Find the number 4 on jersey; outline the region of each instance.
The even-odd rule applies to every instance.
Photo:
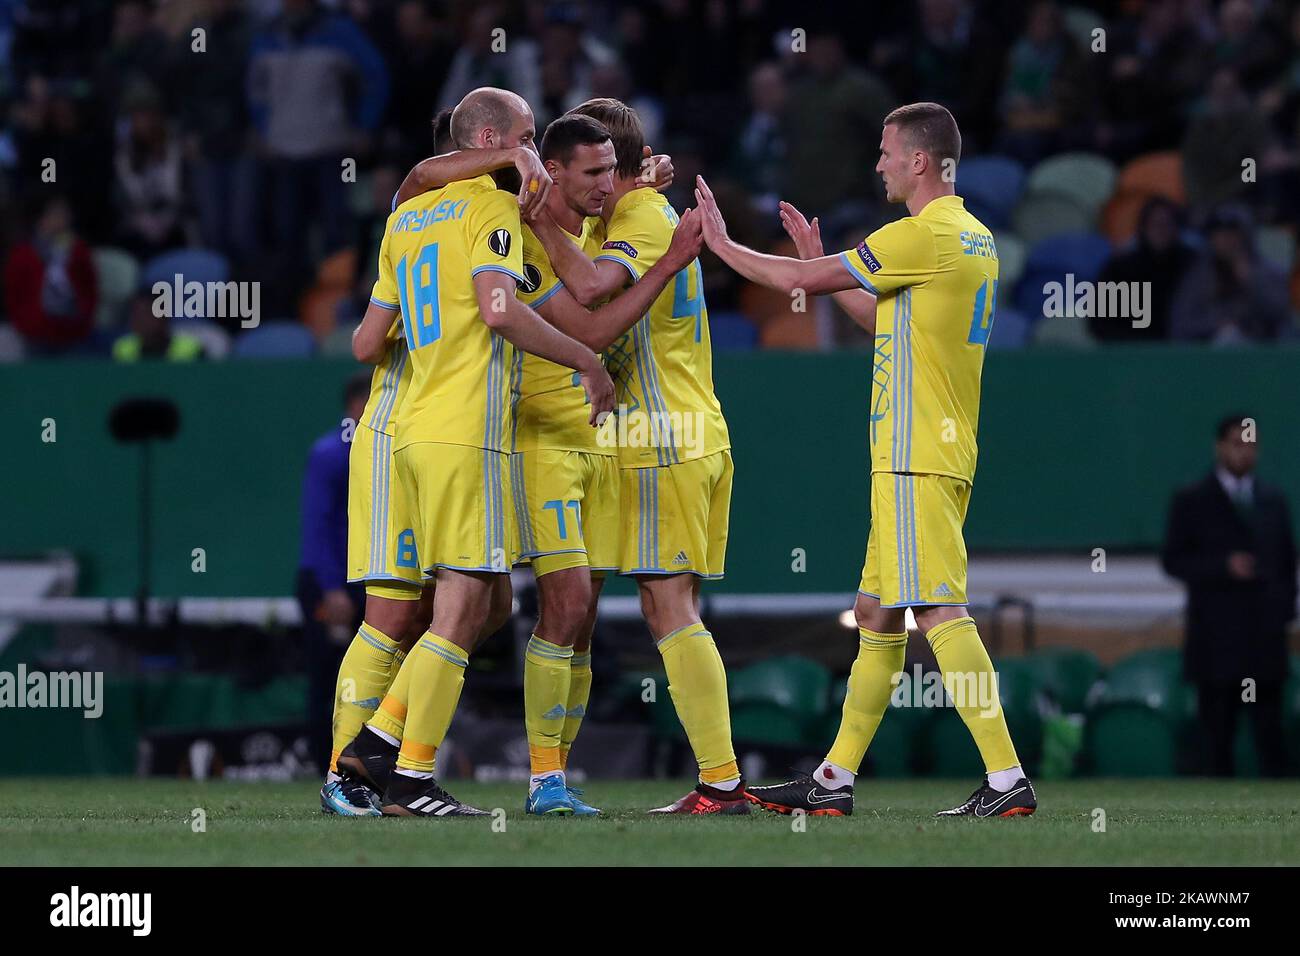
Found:
[[[987,347],[994,317],[998,280],[994,278],[985,281],[976,293],[968,342]]]

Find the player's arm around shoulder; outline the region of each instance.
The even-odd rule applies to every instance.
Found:
[[[390,215],[380,247],[378,259],[378,273],[366,311],[360,324],[353,334],[352,347],[354,356],[358,361],[370,364],[379,364],[385,356],[389,347],[388,338],[394,323],[400,316],[399,294],[389,248],[389,239],[395,214]]]
[[[645,315],[669,283],[698,256],[702,245],[701,231],[698,213],[688,209],[678,222],[666,250],[630,289],[594,310],[586,309],[570,295],[563,285],[557,285],[555,294],[542,297],[532,304],[548,322],[595,351],[602,352],[623,335]]]
[[[628,285],[631,280],[628,271],[618,264],[606,260],[594,261],[566,236],[562,228],[544,210],[531,224],[546,252],[555,271],[575,301],[585,308],[593,308]]]

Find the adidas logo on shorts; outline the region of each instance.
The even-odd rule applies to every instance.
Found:
[[[933,592],[936,597],[953,597],[953,592],[952,591],[945,582],[941,582]]]
[[[689,563],[689,559],[685,551],[683,550],[678,552],[674,558],[672,563],[676,565],[683,565]]]

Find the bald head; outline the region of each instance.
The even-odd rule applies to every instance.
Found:
[[[489,87],[483,87],[470,91],[454,109],[451,119],[451,133],[457,147],[461,149],[531,145],[535,135],[533,114],[525,100],[511,91]]]

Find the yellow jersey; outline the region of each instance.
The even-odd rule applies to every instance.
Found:
[[[387,347],[384,357],[373,371],[369,395],[360,422],[375,431],[392,437],[395,433],[396,413],[402,402],[411,380],[407,346],[400,321],[394,321],[387,338]],[[391,305],[372,298],[372,302],[385,308],[396,309]]]
[[[878,297],[874,350],[870,421],[872,472],[915,473],[945,475],[971,482],[975,471],[981,371],[994,315],[999,269],[996,248],[990,231],[967,211],[960,196],[946,196],[930,201],[920,213],[880,227],[855,248],[839,254],[842,262],[863,287]]]
[[[397,415],[394,451],[414,442],[438,442],[509,451],[509,374],[514,349],[482,321],[472,279],[482,271],[501,271],[523,284],[521,221],[514,196],[499,189],[487,175],[422,194],[398,206],[388,218],[379,258],[379,275],[372,294],[373,303],[399,307],[412,377]]]
[[[616,444],[609,439],[616,423],[610,418],[600,430],[589,425],[589,402],[577,371],[516,349],[511,381],[514,418],[513,451],[550,450],[573,451],[616,456]],[[523,281],[518,292],[519,299],[534,309],[540,307],[563,287],[540,241],[528,225],[523,224]],[[600,241],[592,238],[599,216],[585,219],[581,236],[565,235],[590,257],[595,255]]]
[[[663,466],[696,459],[730,448],[729,434],[713,384],[710,334],[700,266],[697,259],[676,275],[637,324],[607,349],[604,361],[618,388],[617,441],[621,468]],[[597,260],[611,260],[625,267],[636,282],[666,253],[679,218],[663,195],[649,188],[635,188],[619,199],[610,217]]]

